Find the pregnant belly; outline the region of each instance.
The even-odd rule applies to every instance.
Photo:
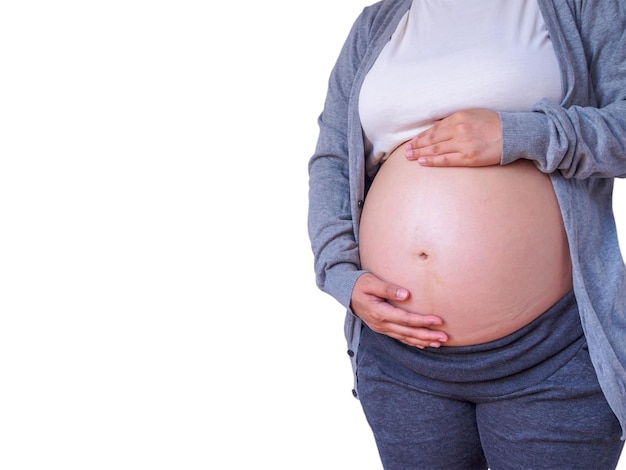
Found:
[[[524,160],[509,165],[477,168],[440,168],[424,167],[405,159],[401,145],[381,167],[367,195],[360,224],[359,243],[362,267],[388,281],[407,288],[410,293],[409,299],[396,305],[416,313],[439,315],[445,322],[440,328],[450,336],[447,345],[479,344],[506,336],[539,316],[572,288],[570,256],[560,211],[549,177],[537,170],[532,162]]]

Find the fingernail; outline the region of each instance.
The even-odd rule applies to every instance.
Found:
[[[437,342],[433,342],[429,344],[429,346],[434,348],[438,348],[440,347],[440,343]]]
[[[408,291],[404,290],[406,289],[399,288],[396,292],[396,298],[400,300],[404,300],[408,295]]]

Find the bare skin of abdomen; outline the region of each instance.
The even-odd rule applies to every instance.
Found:
[[[409,289],[409,299],[393,304],[415,313],[438,315],[445,322],[433,328],[447,332],[449,339],[443,346],[479,344],[503,337],[517,330],[538,317],[572,288],[571,261],[559,206],[549,177],[538,170],[532,162],[524,160],[508,165],[473,168],[444,168],[426,167],[405,159],[402,145],[395,150],[381,167],[367,195],[360,224],[359,244],[362,266],[383,279]]]

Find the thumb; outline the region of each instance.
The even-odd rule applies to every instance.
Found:
[[[357,280],[357,283],[362,283],[362,289],[367,292],[381,298],[388,300],[402,301],[408,299],[409,295],[410,295],[407,289],[395,284],[389,283],[379,278],[371,273],[366,273]]]

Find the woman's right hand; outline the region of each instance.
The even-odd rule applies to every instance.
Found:
[[[414,313],[392,305],[387,301],[401,302],[407,300],[410,295],[408,290],[399,286],[388,283],[370,273],[365,273],[357,279],[351,297],[351,310],[374,331],[387,335],[409,345],[422,349],[426,347],[438,347],[449,338],[444,332],[432,329],[429,327],[443,325],[443,321],[439,316]]]

